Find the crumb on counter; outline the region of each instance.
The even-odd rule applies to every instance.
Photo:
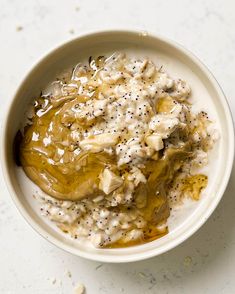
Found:
[[[191,265],[193,260],[192,261],[192,257],[190,256],[186,256],[184,259],[184,264],[186,267]]]
[[[23,26],[19,25],[16,27],[16,31],[19,32],[23,30]]]
[[[76,294],[85,294],[85,286],[81,283],[79,283],[75,286],[74,291],[73,293]]]

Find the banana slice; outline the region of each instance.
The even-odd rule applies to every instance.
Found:
[[[123,184],[123,179],[119,176],[118,176],[108,169],[106,167],[100,177],[100,181],[99,188],[104,191],[105,194],[108,194],[115,190]]]
[[[98,152],[102,151],[105,148],[111,147],[115,145],[118,141],[118,134],[110,134],[104,133],[102,134],[91,136],[83,140],[79,143],[81,149],[86,150],[84,151]]]
[[[163,149],[164,146],[162,138],[158,135],[157,134],[154,134],[147,136],[145,140],[145,141],[149,147],[153,148],[154,150],[158,151],[162,149]]]

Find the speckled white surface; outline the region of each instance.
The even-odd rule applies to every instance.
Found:
[[[129,264],[102,264],[89,261],[68,254],[50,244],[35,233],[19,214],[12,202],[0,173],[0,294],[10,294],[73,293],[74,285],[81,281],[85,286],[88,294],[105,293],[125,293],[129,294],[146,293],[172,293],[176,294],[193,293],[234,293],[235,289],[234,269],[235,259],[235,167],[228,188],[218,208],[204,226],[191,238],[175,249],[161,256],[145,261]],[[36,0],[0,0],[0,95],[1,103],[0,114],[2,119],[6,105],[23,77],[32,65],[49,50],[63,42],[81,33],[95,29],[116,28],[139,29],[161,34],[177,41],[195,53],[213,72],[224,90],[235,118],[235,85],[234,80],[235,58],[235,19],[234,15],[235,5],[234,0],[200,0],[196,1],[152,0],[121,0],[117,1],[103,0]]]

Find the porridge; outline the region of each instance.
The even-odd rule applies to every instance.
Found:
[[[198,201],[202,189],[207,186],[208,177],[198,171],[208,163],[208,153],[217,139],[218,135],[206,112],[194,113],[190,100],[190,86],[182,79],[173,79],[161,68],[157,68],[151,60],[131,58],[123,53],[115,53],[109,57],[101,56],[94,58],[90,57],[87,63],[76,65],[71,74],[55,81],[35,100],[28,115],[28,122],[21,133],[21,141],[19,151],[19,160],[27,176],[49,196],[37,197],[41,207],[41,212],[58,226],[64,232],[76,239],[86,238],[96,247],[124,247],[149,242],[168,233],[167,222],[172,207],[186,196]]]

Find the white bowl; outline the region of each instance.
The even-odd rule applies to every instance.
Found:
[[[216,80],[208,70],[194,55],[177,44],[164,38],[138,32],[120,31],[106,31],[93,33],[79,37],[65,44],[54,50],[36,64],[23,81],[11,102],[4,121],[1,148],[3,172],[8,188],[17,208],[32,227],[45,238],[59,247],[73,254],[97,261],[108,262],[128,262],[140,260],[161,254],[173,248],[191,236],[207,220],[218,204],[226,188],[232,168],[234,152],[234,138],[233,125],[230,111],[224,95]],[[215,121],[220,133],[220,138],[211,155],[208,167],[209,181],[208,187],[204,192],[200,201],[182,206],[182,208],[173,212],[169,220],[170,232],[162,238],[146,244],[120,249],[95,249],[71,239],[66,235],[58,231],[55,227],[39,214],[37,201],[32,197],[36,187],[15,164],[12,150],[13,140],[21,122],[29,101],[39,94],[41,90],[48,82],[53,80],[59,72],[92,55],[103,54],[117,50],[123,50],[136,55],[149,56],[159,65],[163,65],[164,69],[172,76],[179,77],[188,81],[192,89],[192,99],[196,109],[202,109],[208,111],[211,118]]]

